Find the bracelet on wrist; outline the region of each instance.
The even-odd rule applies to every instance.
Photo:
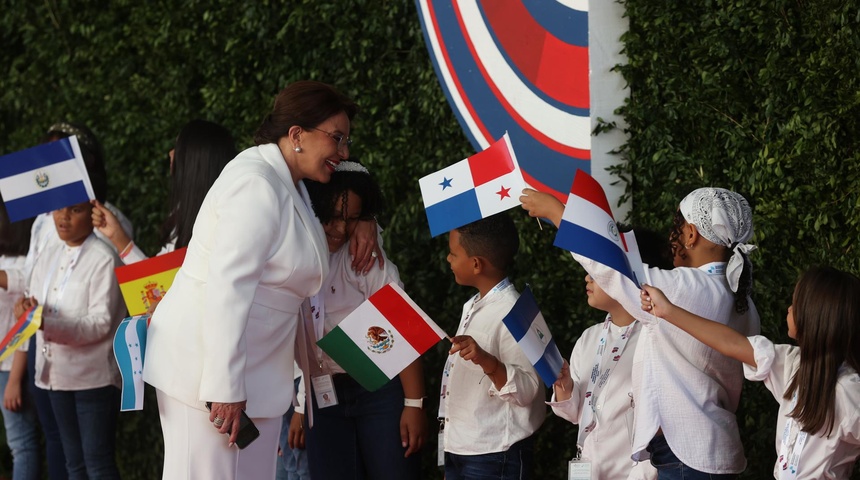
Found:
[[[497,361],[496,362],[494,369],[490,372],[486,372],[485,370],[484,374],[487,376],[493,376],[497,371],[501,362],[496,358],[495,357],[493,358]]]
[[[130,253],[132,249],[134,244],[133,240],[127,244],[119,254],[120,258],[123,259]]]
[[[408,398],[404,398],[404,406],[407,407],[412,407],[420,409],[423,409],[423,404],[424,398],[422,397],[420,398],[414,399]]]

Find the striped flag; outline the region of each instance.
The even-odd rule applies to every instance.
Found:
[[[519,345],[547,387],[550,389],[560,374],[563,363],[562,357],[529,287],[527,286],[518,299],[514,306],[504,318],[503,322]]]
[[[114,336],[114,352],[116,361],[122,376],[122,386],[120,411],[143,410],[144,390],[143,373],[147,328],[149,320],[149,314],[125,318],[120,324]]]
[[[183,247],[172,252],[150,258],[146,260],[129,265],[117,267],[115,273],[130,315],[141,315],[147,312],[150,306],[160,300],[168,290],[184,260],[187,248]]]
[[[644,270],[632,232],[624,234],[620,233],[601,185],[592,177],[583,171],[577,170],[554,243],[554,245],[591,259],[622,273],[639,287],[645,279]]]
[[[0,362],[12,355],[18,348],[32,337],[41,326],[43,306],[36,305],[25,312],[13,326],[0,343]]]
[[[520,205],[519,199],[525,183],[507,133],[486,149],[468,158],[420,179],[419,183],[432,236],[436,236],[456,228]]]
[[[368,391],[373,391],[383,386],[446,335],[406,294],[396,283],[390,283],[372,295],[318,342],[319,347]]]
[[[44,213],[91,200],[95,198],[76,136],[72,136],[5,155],[0,158],[0,190],[7,209],[10,221],[14,222]]]

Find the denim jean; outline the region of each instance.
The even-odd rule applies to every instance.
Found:
[[[291,449],[288,444],[288,437],[291,419],[295,409],[292,405],[287,413],[283,415],[279,444],[281,451],[281,456],[278,457],[278,464],[276,468],[276,480],[310,480],[310,475],[306,449]],[[294,391],[297,391],[299,378],[296,382]]]
[[[45,439],[45,447],[47,471],[49,480],[65,480],[69,479],[66,467],[66,462],[54,413],[46,390],[36,387],[34,382],[35,370],[36,338],[34,334],[30,341],[27,360],[27,387],[34,404],[42,433]]]
[[[34,407],[27,391],[25,378],[22,387],[23,402],[21,408],[15,412],[8,410],[0,403],[6,434],[7,443],[11,451],[13,459],[13,473],[12,480],[35,480],[41,478],[40,471],[38,424]],[[7,371],[0,371],[0,392],[4,392],[11,374]]]
[[[421,450],[404,459],[406,449],[402,445],[400,434],[400,419],[404,408],[404,396],[401,382],[397,377],[376,391],[368,392],[345,373],[333,376],[338,405],[319,409],[313,394],[309,394],[309,403],[313,405],[314,425],[312,429],[305,427],[308,456],[312,480],[347,480],[351,479],[394,480],[408,480],[420,478]]]
[[[534,465],[533,436],[512,445],[507,451],[476,455],[461,455],[445,452],[445,480],[526,480],[532,478]]]
[[[682,463],[671,450],[664,436],[661,434],[654,437],[649,444],[647,449],[651,456],[651,463],[658,471],[658,480],[730,480],[739,478],[737,474],[710,474],[696,470]]]
[[[99,388],[76,391],[47,391],[55,415],[65,455],[68,474],[71,480],[85,480],[118,479],[119,475],[115,458],[116,430],[117,417],[120,404],[120,390],[113,385]]]

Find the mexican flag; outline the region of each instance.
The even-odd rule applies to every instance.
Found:
[[[373,391],[383,386],[446,335],[408,296],[398,285],[391,283],[376,292],[349,315],[334,329],[317,342],[318,346],[368,391]]]

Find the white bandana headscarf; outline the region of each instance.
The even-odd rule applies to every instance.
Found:
[[[737,291],[739,279],[744,266],[744,257],[757,248],[753,245],[745,245],[753,237],[752,211],[749,204],[745,198],[739,194],[722,188],[700,188],[687,195],[680,203],[680,211],[687,222],[697,227],[698,233],[711,242],[732,249],[733,253],[726,268],[727,279],[733,292]]]

